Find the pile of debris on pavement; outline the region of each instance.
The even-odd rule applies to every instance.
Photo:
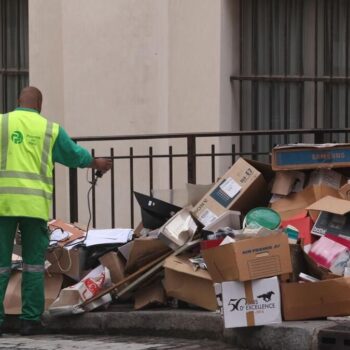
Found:
[[[227,328],[279,323],[283,320],[302,320],[350,315],[350,144],[294,144],[275,147],[272,151],[272,165],[241,158],[214,184],[209,186],[189,184],[179,200],[176,191],[157,191],[162,199],[134,192],[141,209],[142,223],[135,229],[91,229],[86,233],[82,225],[53,220],[49,224],[51,239],[47,253],[46,276],[46,307],[52,315],[78,314],[100,308],[107,309],[111,303],[133,302],[136,310],[154,307],[167,307],[181,304],[213,311],[220,310]],[[5,300],[6,314],[20,314],[21,253],[20,234],[16,240],[13,258],[13,270]],[[163,200],[166,194],[170,200]]]

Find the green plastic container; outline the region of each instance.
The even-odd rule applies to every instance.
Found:
[[[273,230],[277,229],[280,225],[281,221],[280,215],[274,210],[269,208],[263,207],[258,207],[249,211],[246,216],[244,220],[245,226],[254,228],[259,227],[264,227],[268,229]]]

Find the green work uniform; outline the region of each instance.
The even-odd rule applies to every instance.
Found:
[[[86,167],[92,162],[92,158],[88,151],[72,141],[62,127],[55,123],[50,123],[35,110],[24,108],[17,108],[16,110],[5,115],[0,115],[0,133],[1,137],[0,146],[0,325],[4,318],[3,302],[11,271],[11,259],[14,239],[17,227],[21,230],[23,264],[22,283],[22,313],[21,318],[27,320],[39,320],[44,310],[44,272],[45,252],[49,243],[47,224],[53,188],[52,175],[53,163],[57,162],[70,167]]]

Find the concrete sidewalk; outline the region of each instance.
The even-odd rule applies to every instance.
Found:
[[[106,311],[100,312],[91,312],[80,315],[60,317],[52,317],[48,314],[44,314],[44,321],[47,326],[47,333],[78,334],[105,334],[147,336],[166,336],[184,338],[202,338],[221,340],[239,347],[249,349],[290,350],[317,349],[317,335],[320,330],[340,323],[325,320],[313,321],[285,322],[281,324],[246,328],[224,329],[222,319],[219,313],[193,310],[171,309],[154,309],[147,311],[135,311],[113,306]],[[9,317],[6,321],[6,331],[15,332],[19,329],[19,321],[17,317]]]

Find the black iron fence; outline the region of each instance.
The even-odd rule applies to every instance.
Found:
[[[113,158],[113,166],[110,172],[105,175],[109,183],[108,198],[104,198],[104,208],[110,210],[110,227],[116,227],[116,202],[121,200],[128,208],[131,228],[135,225],[135,213],[133,191],[138,189],[135,183],[135,169],[137,162],[141,160],[146,161],[147,167],[143,169],[144,175],[143,180],[147,179],[148,191],[151,195],[154,185],[154,178],[155,170],[154,164],[157,159],[165,159],[167,165],[166,168],[168,189],[172,189],[174,184],[174,176],[178,176],[178,170],[174,164],[176,159],[182,158],[186,163],[182,171],[186,172],[185,177],[188,183],[197,183],[197,164],[199,159],[206,158],[210,165],[205,168],[212,182],[222,174],[216,174],[218,158],[227,157],[232,165],[238,157],[245,157],[270,162],[270,150],[276,143],[283,144],[294,142],[320,143],[329,142],[338,142],[346,139],[350,129],[299,129],[295,130],[276,130],[228,132],[215,132],[180,134],[127,135],[123,136],[80,137],[73,140],[84,146],[93,144],[97,146],[101,143],[107,144],[109,152],[102,154],[97,154],[96,149],[92,147],[91,152],[93,156]],[[79,220],[79,191],[81,187],[77,169],[69,169],[69,194],[70,216],[71,223]],[[115,172],[121,160],[128,168],[128,176],[124,176],[116,181]],[[92,225],[96,227],[97,217],[95,188],[92,192]],[[116,193],[118,186],[128,186],[127,198],[116,198]],[[121,142],[127,142],[127,152],[119,153],[115,145]],[[135,153],[133,143],[140,142],[144,144],[148,143],[141,152]],[[176,150],[172,144],[178,140],[184,141],[184,146],[180,152]],[[156,143],[163,140],[163,147],[149,146],[152,142]],[[210,141],[215,140],[225,140],[224,147]],[[54,204],[54,216],[56,207]],[[164,139],[166,144],[164,148]]]

